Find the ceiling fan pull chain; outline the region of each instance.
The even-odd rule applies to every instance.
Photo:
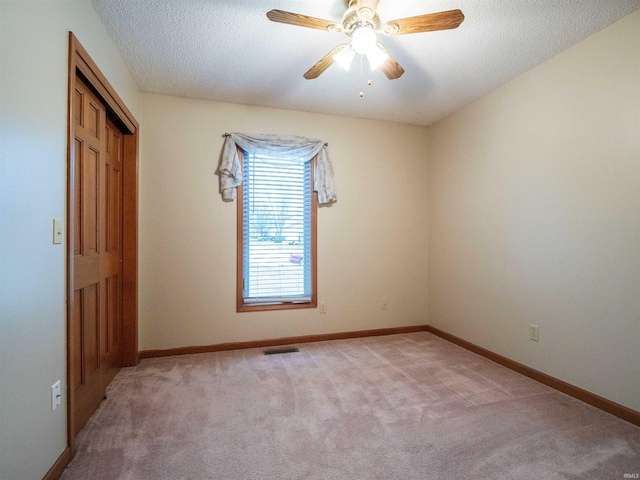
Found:
[[[362,97],[364,96],[363,87],[362,89],[363,79],[363,55],[360,55],[360,97]]]

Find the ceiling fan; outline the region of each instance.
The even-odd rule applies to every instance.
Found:
[[[376,33],[381,33],[388,36],[409,34],[458,28],[465,18],[460,10],[451,10],[393,20],[382,23],[377,10],[378,0],[349,0],[349,6],[340,23],[280,10],[271,10],[266,14],[270,21],[335,32],[341,32],[351,37],[351,42],[338,45],[322,58],[302,76],[306,79],[315,79],[325,71],[334,61],[348,70],[356,53],[366,56],[372,70],[380,67],[388,79],[396,79],[403,75],[404,69],[376,39]]]

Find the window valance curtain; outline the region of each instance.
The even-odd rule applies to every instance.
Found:
[[[261,134],[249,135],[238,133],[225,134],[225,140],[219,172],[221,180],[221,192],[224,200],[234,200],[236,196],[236,189],[242,182],[242,170],[237,151],[237,147],[251,154],[275,157],[288,157],[299,158],[305,162],[310,160],[317,155],[316,169],[314,173],[314,189],[318,194],[318,202],[323,205],[337,200],[333,169],[328,156],[327,146],[323,141],[297,136],[270,134]]]

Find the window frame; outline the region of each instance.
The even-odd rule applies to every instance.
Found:
[[[243,261],[244,219],[243,214],[244,182],[237,187],[237,236],[236,240],[237,246],[237,259],[236,308],[237,312],[266,311],[311,308],[317,308],[317,212],[318,206],[317,193],[314,189],[314,185],[317,156],[315,156],[309,161],[311,170],[310,194],[311,206],[310,224],[311,254],[311,297],[310,301],[302,302],[257,303],[245,304],[243,294],[243,276],[244,266]],[[245,151],[237,146],[238,158],[244,172]]]

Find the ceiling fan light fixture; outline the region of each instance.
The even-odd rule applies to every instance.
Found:
[[[353,49],[350,45],[346,45],[346,46],[333,56],[333,60],[341,67],[347,71],[349,71],[351,63],[355,55],[355,51]]]
[[[375,70],[383,64],[384,64],[389,57],[389,55],[380,49],[382,48],[376,45],[366,54],[370,67],[371,71]]]
[[[364,55],[368,54],[371,50],[375,48],[376,44],[376,35],[373,29],[369,26],[365,25],[366,26],[361,26],[355,29],[352,36],[352,40],[351,44],[353,49],[357,53]]]

